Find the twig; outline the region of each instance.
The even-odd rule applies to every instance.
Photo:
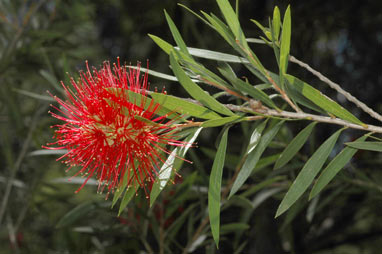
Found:
[[[341,88],[340,85],[330,80],[319,72],[310,67],[309,65],[297,59],[293,56],[290,56],[289,59],[290,61],[295,63],[299,65],[307,70],[324,82],[339,93],[343,95],[346,99],[352,102],[372,117],[382,122],[382,116],[367,106],[367,105],[360,101],[348,92]]]
[[[251,112],[260,115],[253,116],[249,116],[245,117],[245,121],[253,121],[261,119],[265,117],[279,117],[294,120],[299,120],[297,119],[306,120],[316,121],[318,122],[339,125],[350,128],[355,129],[377,133],[382,133],[382,127],[377,126],[373,125],[366,125],[364,126],[352,123],[342,119],[325,116],[316,115],[302,112],[279,111],[271,109],[264,107],[262,107],[257,110],[251,107],[241,106],[230,104],[225,104],[226,107],[232,111],[240,112],[244,112],[248,113]],[[202,126],[203,122],[190,122],[183,124],[176,124],[176,128],[179,129]],[[188,101],[195,102],[189,98]]]
[[[317,115],[301,112],[278,111],[270,109],[266,109],[262,108],[258,113],[264,116],[270,116],[286,118],[295,119],[303,119],[320,122],[325,123],[340,125],[345,127],[378,133],[382,133],[382,127],[377,126],[373,125],[366,125],[364,126],[352,123],[342,119],[324,116]],[[229,109],[233,111],[248,112],[254,109],[247,107],[239,106],[231,104],[224,105]],[[254,120],[258,120],[258,116],[250,116],[246,118],[249,121]]]
[[[39,115],[43,112],[47,110],[48,106],[47,104],[46,106],[40,107],[40,108],[33,117],[29,130],[27,137],[24,142],[18,157],[15,163],[13,168],[11,169],[11,173],[8,180],[3,197],[3,198],[0,209],[0,224],[1,226],[2,222],[6,209],[9,199],[12,187],[13,180],[14,180],[24,158],[31,142],[33,133],[37,124]]]
[[[202,77],[199,77],[199,81],[200,80],[205,83],[215,87],[224,91],[227,92],[227,93],[242,99],[245,101],[249,101],[250,99],[247,97],[233,91],[228,88],[215,83],[206,79]]]
[[[274,88],[289,105],[297,112],[301,112],[301,109],[297,108],[299,107],[293,103],[287,95],[276,83],[271,77],[268,71],[265,71],[266,75],[266,77],[271,84],[272,84]]]
[[[298,119],[303,119],[326,123],[339,125],[347,127],[354,129],[356,129],[378,133],[382,133],[382,127],[371,125],[366,125],[365,127],[361,125],[356,124],[337,118],[316,115],[300,112],[302,113],[284,111],[280,112],[279,112],[275,110],[268,110],[264,115],[281,117],[285,118]]]

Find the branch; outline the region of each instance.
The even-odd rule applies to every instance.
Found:
[[[345,96],[346,99],[352,102],[372,117],[382,122],[382,116],[367,106],[367,105],[360,101],[348,92],[341,88],[339,84],[333,82],[319,72],[310,67],[309,65],[299,60],[292,56],[290,56],[289,59],[290,61],[295,63],[299,65],[307,70],[317,77],[339,93]]]
[[[1,226],[2,222],[7,207],[11,192],[13,180],[15,179],[16,175],[16,174],[20,168],[23,161],[25,157],[30,144],[31,143],[34,131],[38,123],[38,119],[41,113],[45,111],[48,107],[48,105],[47,105],[40,107],[40,108],[35,114],[30,125],[27,137],[24,142],[16,161],[13,167],[10,168],[11,172],[4,192],[3,197],[0,208],[0,224]]]
[[[256,109],[252,107],[240,106],[232,104],[225,104],[226,107],[232,111],[250,113],[258,114],[255,116],[247,116],[246,119],[248,121],[253,121],[261,119],[265,117],[279,117],[292,120],[307,120],[338,125],[350,128],[355,129],[377,133],[382,133],[382,127],[377,126],[373,125],[366,125],[364,126],[352,123],[342,119],[325,116],[316,115],[303,112],[278,111],[262,106]],[[192,127],[197,127],[201,126],[204,122],[193,122],[192,121],[182,124],[176,124],[176,128],[180,129]],[[191,99],[184,99],[192,103],[200,104],[199,102]]]
[[[268,116],[279,117],[293,119],[309,120],[314,121],[325,123],[340,125],[346,127],[367,131],[370,131],[376,133],[382,133],[382,127],[377,126],[373,125],[366,125],[366,127],[343,120],[342,119],[325,116],[316,115],[302,112],[277,111],[263,107],[260,111],[254,112],[266,117]],[[248,112],[253,110],[253,108],[234,105],[232,104],[226,104],[225,106],[229,109],[233,111]],[[246,118],[250,121],[253,120],[258,120],[258,116],[250,116]]]

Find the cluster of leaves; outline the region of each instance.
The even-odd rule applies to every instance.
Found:
[[[312,119],[305,111],[328,115],[336,120],[342,120],[345,127],[356,126],[367,131],[369,127],[351,113],[310,85],[287,73],[289,59],[291,35],[291,14],[288,6],[282,23],[278,7],[274,9],[273,19],[269,23],[269,27],[265,27],[255,20],[251,20],[263,31],[265,37],[260,36],[260,39],[247,39],[240,26],[237,14],[227,0],[217,0],[218,4],[226,23],[215,15],[202,12],[203,17],[186,8],[222,36],[229,45],[241,55],[241,57],[212,51],[187,47],[176,26],[166,12],[165,16],[177,46],[177,48],[153,34],[149,36],[170,56],[170,64],[175,76],[170,78],[178,80],[193,99],[205,107],[165,95],[161,99],[163,106],[197,118],[214,117],[199,124],[202,128],[226,126],[223,130],[210,175],[208,194],[208,214],[213,238],[217,246],[219,242],[222,178],[227,145],[229,125],[252,120],[249,115],[262,116],[254,119],[265,119],[254,130],[249,143],[235,174],[225,188],[230,191],[228,199],[223,191],[223,198],[229,200],[240,190],[249,177],[257,171],[256,167],[264,152],[285,122],[294,118],[281,109],[288,105],[303,117],[295,117],[310,120],[315,120],[294,137],[282,152],[273,156],[275,172],[271,182],[283,185],[285,180],[276,179],[284,174],[282,169],[299,151],[307,141],[319,119]],[[355,141],[350,143],[322,170],[325,163],[335,146],[340,135],[346,128],[341,128],[320,145],[305,163],[291,184],[286,185],[287,192],[278,207],[275,218],[290,209],[308,189],[314,183],[309,195],[309,200],[317,196],[335,176],[351,159],[359,149],[382,151],[381,142],[364,142],[373,132],[368,132]],[[264,43],[273,49],[279,68],[278,75],[265,68],[249,46],[249,42]],[[231,96],[244,100],[244,104],[239,105],[239,113],[235,113],[216,99],[220,94],[209,95],[196,82],[214,86]],[[264,84],[255,86],[238,78],[230,65],[232,63],[241,63]],[[156,188],[150,200],[151,205],[157,196],[157,190],[162,190],[170,176],[166,163],[166,169],[161,169],[159,179],[154,185],[161,187]],[[218,61],[219,65],[218,69],[223,78],[203,66],[194,57],[206,58]],[[245,112],[244,107],[254,101],[261,104],[258,108],[251,107]],[[279,117],[264,131],[268,118]],[[272,88],[277,94],[268,94],[262,90]],[[167,164],[172,165],[173,159],[171,155]],[[120,211],[128,205],[123,201]],[[167,78],[161,74],[151,72],[151,74]],[[278,115],[272,114],[274,110],[278,111]],[[278,98],[284,99],[281,103]],[[215,112],[220,114],[210,115]],[[321,172],[320,177],[315,178]]]
[[[167,12],[165,16],[176,44],[172,45],[155,35],[149,35],[154,42],[168,54],[173,76],[149,70],[153,76],[180,83],[193,100],[151,92],[150,97],[161,104],[164,110],[177,111],[196,120],[180,133],[189,143],[204,139],[210,142],[215,138],[216,150],[200,142],[198,148],[187,147],[173,151],[160,171],[159,180],[153,184],[149,202],[143,197],[121,187],[108,202],[85,187],[78,195],[73,195],[73,187],[67,183],[81,183],[82,179],[74,178],[67,182],[62,169],[49,157],[35,156],[44,154],[38,147],[51,139],[46,127],[52,124],[44,114],[51,99],[44,92],[47,88],[60,90],[57,80],[66,79],[65,73],[86,59],[101,63],[100,48],[88,46],[97,43],[91,21],[94,9],[86,0],[73,6],[62,2],[45,3],[41,1],[18,9],[10,0],[1,5],[1,17],[5,22],[1,29],[1,88],[1,146],[4,157],[2,167],[8,170],[0,180],[7,179],[0,209],[1,241],[15,251],[40,253],[48,249],[65,252],[111,252],[115,253],[136,252],[144,248],[149,253],[205,253],[215,253],[217,243],[222,252],[240,253],[253,251],[275,253],[286,251],[297,253],[323,253],[334,246],[340,246],[339,252],[358,253],[356,249],[349,247],[349,241],[375,237],[366,243],[368,250],[378,250],[380,231],[378,212],[381,200],[378,172],[369,175],[356,168],[371,153],[356,153],[358,149],[380,151],[380,142],[364,141],[369,137],[378,138],[367,130],[367,126],[351,113],[313,87],[288,73],[291,38],[291,16],[289,7],[282,18],[277,6],[267,27],[252,19],[254,24],[263,34],[259,39],[246,38],[238,18],[238,3],[235,10],[226,0],[217,0],[223,19],[213,14],[197,13],[183,6],[223,39],[238,55],[187,47],[178,29]],[[316,140],[317,126],[329,125],[338,121],[348,127],[355,126],[363,131],[355,142],[343,144],[353,132],[343,128]],[[267,51],[275,56],[278,72],[266,67],[255,54],[258,48]],[[248,78],[239,78],[237,70],[243,67],[249,72]],[[194,165],[190,165],[179,158],[187,153]],[[362,202],[361,210],[353,207],[354,200]],[[171,173],[182,168],[182,179]],[[66,15],[55,17],[57,8]],[[120,199],[119,209],[110,210],[110,206],[115,206]],[[330,116],[316,120],[311,116]],[[326,123],[316,123],[325,118]],[[206,158],[213,160],[210,166]],[[285,216],[273,218],[286,212]],[[67,213],[68,207],[75,207]]]
[[[165,11],[165,16],[177,47],[154,35],[149,36],[169,55],[171,67],[176,77],[150,71],[152,75],[171,80],[177,80],[195,101],[193,106],[190,102],[164,94],[160,100],[164,107],[194,117],[208,120],[200,122],[200,128],[224,126],[209,177],[208,198],[208,216],[204,219],[210,222],[212,236],[217,246],[219,242],[221,209],[229,207],[231,199],[240,191],[240,196],[250,204],[250,200],[246,199],[247,192],[243,192],[245,183],[249,177],[264,167],[257,167],[261,160],[267,160],[267,164],[274,164],[274,171],[262,182],[254,186],[255,192],[271,185],[282,186],[273,189],[272,195],[285,189],[287,191],[276,211],[276,218],[287,211],[301,198],[310,187],[309,200],[314,199],[313,206],[317,205],[319,194],[349,162],[359,149],[382,151],[380,139],[372,135],[367,125],[337,103],[307,83],[287,73],[290,52],[291,30],[291,14],[288,6],[282,23],[278,7],[274,9],[273,17],[269,23],[269,27],[265,27],[255,20],[251,20],[265,33],[258,39],[246,39],[240,25],[237,14],[227,0],[216,0],[224,17],[225,22],[213,14],[202,13],[203,17],[184,6],[185,8],[217,32],[240,56],[207,50],[187,47],[175,24]],[[254,119],[262,119],[256,126],[232,177],[228,179],[222,192],[222,180],[229,128],[233,124]],[[332,123],[329,119],[313,118],[311,113],[330,116],[333,124],[344,126],[323,142],[302,166],[298,166],[298,175],[292,178],[292,183],[286,182],[285,173],[291,170],[286,166],[298,153],[307,141],[318,122]],[[296,135],[282,151],[266,158],[261,157],[286,121],[296,119],[310,120],[314,121]],[[280,73],[276,74],[265,68],[250,47],[249,43],[265,44],[273,49]],[[324,164],[332,153],[341,134],[346,128],[353,127],[360,129],[364,129],[367,133],[351,143],[346,143],[346,147],[333,158],[323,170]],[[243,64],[263,84],[253,85],[237,77],[230,64],[233,63]],[[151,206],[159,193],[164,187],[170,177],[167,165],[165,169],[161,169],[159,179],[153,186],[158,186],[152,194],[150,201]],[[228,107],[216,99],[223,94],[242,99],[243,103],[236,108]],[[202,65],[195,57],[208,59],[217,61],[222,78]],[[223,91],[212,95],[206,93],[197,83],[211,85]],[[296,210],[291,210],[283,227],[287,225],[296,214]],[[283,110],[287,106],[298,113],[294,117]],[[232,227],[239,231],[246,227],[245,222]],[[121,202],[120,211],[127,206],[127,202]],[[379,141],[365,141],[369,136]],[[273,121],[264,132],[270,117]],[[172,154],[166,164],[172,164]],[[252,106],[254,99],[259,108]],[[194,139],[200,129],[192,135]],[[313,214],[319,211],[313,207]],[[260,118],[251,118],[251,114]],[[263,90],[271,90],[269,94]],[[232,108],[239,112],[232,112]]]

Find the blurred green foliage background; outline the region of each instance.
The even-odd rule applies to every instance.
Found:
[[[170,74],[168,57],[152,42],[147,33],[160,36],[167,41],[173,42],[163,14],[165,8],[179,28],[188,46],[210,49],[230,53],[234,53],[215,33],[171,0],[122,1],[14,0],[0,0],[0,236],[0,253],[137,253],[141,250],[157,252],[160,244],[165,244],[166,253],[180,253],[202,216],[207,200],[194,191],[192,185],[207,186],[212,159],[207,158],[219,133],[216,129],[206,130],[199,138],[199,149],[193,149],[189,155],[194,164],[185,164],[181,172],[184,180],[182,184],[168,186],[153,209],[149,209],[146,199],[137,196],[129,210],[117,218],[117,208],[110,209],[110,201],[105,201],[103,195],[96,194],[96,188],[88,185],[78,194],[73,193],[80,186],[65,180],[74,172],[65,173],[65,167],[54,160],[59,156],[43,156],[32,153],[51,140],[53,132],[49,127],[57,122],[47,114],[51,102],[46,90],[61,96],[60,80],[68,83],[68,73],[75,77],[86,61],[98,68],[104,60],[114,61],[118,55],[126,63],[150,60],[150,69]],[[282,228],[283,220],[273,218],[279,199],[268,199],[250,217],[252,227],[244,230],[230,242],[231,232],[228,228],[219,251],[215,250],[212,240],[195,247],[195,253],[231,253],[245,242],[242,253],[285,253],[288,249],[296,253],[378,253],[382,247],[382,193],[381,156],[367,153],[357,155],[354,167],[362,168],[349,172],[324,194],[331,197],[312,221],[306,218],[306,204],[295,208],[296,215],[288,228]],[[290,1],[292,12],[292,40],[291,53],[342,85],[345,89],[381,113],[381,85],[382,1]],[[258,36],[261,32],[248,20],[252,17],[266,25],[275,5],[284,11],[288,1],[242,0],[239,5],[242,25],[248,37]],[[214,1],[188,0],[179,2],[196,11],[201,10],[220,14]],[[170,83],[151,77],[151,87],[165,85],[169,94],[188,96],[177,83]],[[266,67],[276,68],[273,52],[260,46],[254,50]],[[231,140],[229,151],[233,156],[228,163],[235,161],[234,155],[240,153],[241,126],[232,128],[237,138]],[[291,64],[289,69],[310,83],[321,84],[310,75]],[[237,214],[234,207],[222,212],[222,223],[235,221]],[[343,105],[367,122],[376,123],[351,105]],[[296,134],[301,125],[292,123],[284,136]],[[342,103],[342,98],[323,86],[317,87]],[[323,128],[315,134],[317,140],[331,128]],[[162,228],[174,230],[161,240]],[[314,230],[327,222],[327,231],[319,232]],[[61,219],[69,212],[73,214],[65,222]],[[237,72],[247,76],[246,71],[238,68]]]

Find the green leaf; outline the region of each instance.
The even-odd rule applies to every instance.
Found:
[[[220,116],[213,111],[209,109],[199,105],[174,96],[164,94],[160,93],[152,93],[149,95],[153,98],[155,102],[168,109],[172,111],[174,111],[199,118],[206,119],[218,119],[222,117]]]
[[[197,48],[188,47],[187,49],[191,55],[202,58],[207,59],[219,61],[235,63],[249,63],[249,61],[245,58],[230,54],[203,49]]]
[[[132,185],[131,187],[127,188],[124,195],[119,208],[118,215],[119,216],[128,204],[135,193],[136,195],[136,190]]]
[[[252,186],[246,191],[240,194],[241,197],[246,197],[250,196],[254,194],[260,190],[270,186],[272,184],[279,181],[285,180],[285,177],[283,176],[275,176],[275,177],[268,179],[265,180]]]
[[[280,55],[280,70],[281,74],[285,74],[287,70],[289,54],[290,50],[291,32],[291,18],[290,7],[289,5],[284,15],[281,38]]]
[[[278,41],[279,37],[281,23],[280,12],[278,7],[276,6],[274,9],[273,16],[273,20],[272,20],[274,36],[275,40]]]
[[[267,94],[251,85],[244,81],[238,78],[237,77],[234,81],[233,85],[236,87],[240,90],[248,94],[253,98],[259,100],[265,104],[272,108],[278,108],[274,103],[269,97]]]
[[[235,232],[243,230],[247,230],[251,227],[248,224],[244,223],[230,223],[228,224],[222,225],[220,231],[221,235],[233,232]]]
[[[277,107],[274,103],[268,96],[268,95],[259,89],[240,79],[236,77],[236,75],[233,71],[231,67],[225,62],[220,64],[218,69],[223,76],[230,81],[233,86],[237,89],[238,89],[237,93],[246,93],[248,94],[255,99],[259,100],[264,103],[273,108],[277,108]]]
[[[382,142],[364,141],[365,142],[358,141],[354,141],[356,142],[352,142],[344,143],[348,146],[358,149],[367,150],[371,151],[382,152]]]
[[[298,199],[308,188],[313,181],[315,177],[319,172],[327,159],[329,155],[332,151],[335,144],[339,136],[343,129],[341,129],[336,132],[323,143],[316,151],[306,163],[296,178],[292,185],[289,189],[278,208],[275,217],[279,216],[291,207]]]
[[[248,48],[248,46],[243,32],[240,26],[240,24],[237,16],[235,12],[230,4],[228,0],[217,0],[217,3],[226,21],[232,32],[242,45],[246,48]]]
[[[40,149],[38,150],[33,151],[29,153],[28,152],[28,156],[33,156],[50,155],[62,155],[68,153],[68,151],[67,149],[51,150],[44,149]]]
[[[237,122],[241,120],[245,120],[245,118],[241,116],[232,116],[230,117],[226,117],[218,119],[214,119],[206,121],[202,123],[201,127],[215,127],[224,125],[228,123]]]
[[[228,88],[232,89],[232,88],[227,82],[211,71],[206,68],[202,65],[192,60],[192,62],[189,61],[182,56],[184,58],[179,61],[186,67],[184,68],[188,68],[191,70],[196,74],[194,75],[199,75],[199,79],[203,80],[204,84],[209,82],[212,84],[216,84],[220,86],[230,87]]]
[[[219,113],[230,116],[235,115],[230,110],[216,100],[211,96],[209,95],[189,78],[184,71],[177,62],[175,58],[173,52],[170,55],[170,62],[173,71],[176,76],[181,84],[184,88],[192,97],[211,109]]]
[[[153,205],[156,199],[162,190],[163,190],[171,176],[173,170],[173,166],[175,161],[178,148],[175,148],[168,157],[167,159],[163,164],[159,172],[156,180],[153,184],[152,189],[150,193],[150,207]]]
[[[208,21],[192,10],[186,6],[182,4],[178,3],[178,5],[184,8],[192,14],[201,20],[206,24],[212,28],[214,28]]]
[[[295,103],[296,105],[296,102],[314,111],[318,112],[322,114],[326,114],[326,112],[319,107],[310,100],[303,95],[301,93],[298,89],[291,84],[290,84],[288,80],[287,81],[284,85],[285,85],[285,90],[290,97]],[[271,75],[273,78],[272,74]]]
[[[310,193],[309,199],[311,199],[317,195],[337,174],[350,160],[358,150],[358,149],[350,147],[345,147],[329,164],[322,172],[318,179],[314,185]],[[361,137],[354,142],[360,142],[366,140],[367,136],[366,135]]]
[[[255,167],[264,151],[268,146],[275,136],[281,127],[284,122],[285,121],[281,121],[273,127],[264,134],[260,139],[258,143],[254,149],[249,153],[247,158],[244,163],[232,187],[228,198],[235,194],[248,178],[252,172],[254,172]],[[257,128],[261,128],[260,126]]]
[[[115,190],[112,202],[112,207],[111,205],[112,209],[117,202],[121,196],[124,192],[127,186],[128,182],[128,176],[127,172],[126,172],[122,180],[122,182],[120,186]]]
[[[288,145],[281,154],[281,155],[275,164],[274,169],[277,169],[282,167],[290,161],[293,157],[302,147],[305,143],[306,141],[309,137],[312,131],[316,124],[316,122],[313,122],[310,124],[299,133]]]
[[[168,54],[170,54],[171,50],[173,50],[174,49],[172,45],[160,38],[154,35],[148,34],[149,37],[164,51]]]
[[[84,203],[77,206],[62,217],[57,224],[56,227],[59,228],[70,226],[72,225],[79,220],[83,218],[88,216],[90,212],[94,210],[97,206],[92,202],[86,202],[88,203]]]
[[[220,215],[221,186],[223,170],[226,152],[227,144],[227,137],[229,128],[226,128],[222,136],[211,171],[209,184],[208,195],[208,208],[212,235],[218,248],[219,240]]]
[[[44,77],[48,82],[53,87],[57,90],[59,91],[63,91],[62,87],[58,84],[60,84],[55,76],[49,72],[45,70],[40,70],[40,75]]]
[[[153,76],[163,79],[167,80],[174,81],[178,82],[178,79],[174,76],[159,72],[144,68],[136,66],[132,66],[130,65],[126,67],[133,69],[136,69]],[[200,81],[196,79],[192,79],[193,82],[200,82]]]
[[[252,133],[250,138],[248,146],[246,151],[246,155],[252,152],[255,147],[256,147],[259,142],[264,129],[268,121],[268,119],[266,119],[266,120],[260,123],[255,129]]]
[[[272,37],[270,32],[269,29],[268,29],[263,26],[257,21],[253,19],[251,19],[252,22],[261,29],[265,36],[270,40],[272,40]],[[254,42],[259,43],[261,41],[262,44],[265,42],[261,40],[259,41],[255,39],[249,39],[249,42]],[[248,42],[248,39],[247,40]]]
[[[164,10],[165,16],[171,32],[175,41],[177,45],[183,53],[191,57],[188,52],[187,47],[180,34],[175,24],[172,20],[171,18],[166,11],[167,10]]]
[[[202,11],[200,12],[207,18],[211,25],[230,45],[234,47],[235,45],[235,40],[232,33],[228,28],[220,19],[213,15],[211,16],[206,13]]]
[[[20,89],[14,88],[16,89],[12,89],[15,91],[26,96],[36,99],[45,101],[54,102],[55,100],[50,96],[43,95],[36,93]]]
[[[164,188],[169,180],[171,176],[172,170],[173,172],[173,167],[176,161],[175,159],[178,157],[183,158],[185,155],[187,151],[191,146],[201,131],[202,129],[201,127],[197,129],[186,138],[183,140],[188,143],[187,144],[186,146],[180,148],[178,147],[173,150],[160,170],[157,179],[153,184],[152,189],[150,195],[150,207],[153,205],[156,199],[161,192]]]
[[[128,101],[136,105],[145,109],[146,110],[150,108],[148,107],[152,107],[152,103],[156,103],[151,101],[153,100],[149,98],[148,97],[141,94],[142,93],[137,93],[126,89],[118,88],[107,88],[106,90],[110,92],[115,94],[117,96],[125,96]],[[162,116],[171,113],[171,110],[168,109],[162,106],[163,107],[159,107],[159,108],[155,113]],[[114,106],[115,102],[108,99],[104,99],[109,105]],[[128,113],[126,111],[122,113]]]
[[[272,23],[271,25],[271,20],[269,20],[269,25],[271,32],[272,40],[271,45],[274,51],[275,57],[276,57],[277,65],[280,66],[280,51],[278,38],[275,37],[275,33],[274,28]]]
[[[330,113],[344,120],[360,125],[365,126],[365,124],[363,123],[352,114],[335,102],[324,95],[318,90],[306,83],[293,76],[286,74],[285,76],[290,83],[302,94],[318,106]]]
[[[247,42],[251,43],[262,44],[267,44],[264,40],[255,38],[247,38],[247,40],[246,38]]]
[[[193,204],[188,206],[174,222],[168,228],[166,233],[168,238],[172,239],[176,238],[178,232],[181,228],[186,220],[186,219],[191,217],[190,214],[194,208],[199,204],[195,203]]]

